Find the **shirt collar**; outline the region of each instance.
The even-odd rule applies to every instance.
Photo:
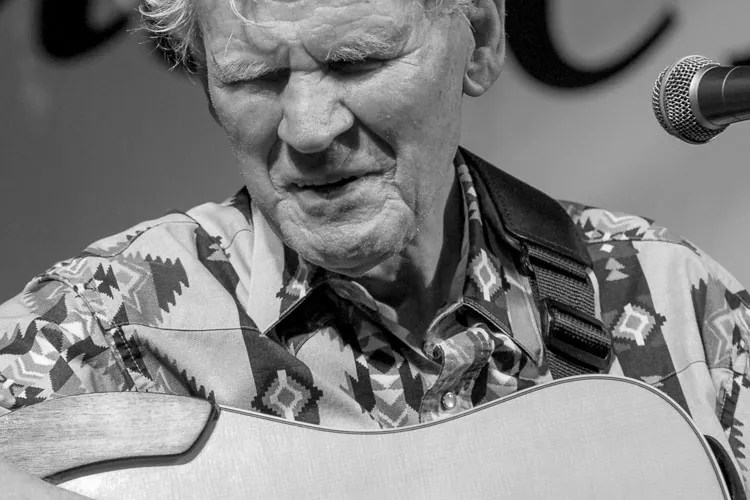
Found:
[[[476,190],[468,167],[462,155],[458,152],[454,161],[463,195],[466,217],[468,244],[468,255],[463,288],[462,300],[487,319],[505,328],[508,333],[511,331],[507,305],[504,296],[510,287],[505,274],[505,267],[500,260],[490,249],[485,239],[484,222],[479,207]]]

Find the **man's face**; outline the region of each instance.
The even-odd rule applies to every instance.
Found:
[[[243,21],[232,11],[229,0],[205,0],[201,20],[206,55],[207,85],[217,119],[229,138],[252,198],[281,239],[309,261],[331,270],[356,276],[403,250],[434,210],[443,208],[435,204],[452,179],[452,160],[459,138],[463,72],[474,42],[467,22],[457,16],[427,17],[418,0],[236,0],[236,9],[247,20]]]

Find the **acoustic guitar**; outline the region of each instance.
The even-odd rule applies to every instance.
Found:
[[[634,380],[598,375],[573,377],[528,389],[441,421],[392,430],[359,432],[338,430],[298,423],[184,397],[142,393],[92,394],[62,398],[24,408],[0,417],[0,452],[4,460],[70,490],[98,499],[222,499],[309,498],[330,499],[453,498],[566,499],[730,499],[720,471],[707,443],[683,410],[660,391]]]

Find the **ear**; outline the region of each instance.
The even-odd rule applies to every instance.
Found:
[[[504,0],[474,0],[474,5],[467,14],[474,38],[475,46],[469,58],[464,76],[463,89],[468,96],[479,96],[486,92],[498,77],[503,65],[505,54],[505,4]]]

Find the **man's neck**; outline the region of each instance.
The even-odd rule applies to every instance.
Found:
[[[387,260],[357,279],[375,298],[395,309],[401,325],[416,334],[422,335],[439,309],[448,300],[461,258],[461,251],[463,240],[463,199],[455,170],[451,170],[449,181],[436,200],[435,208],[421,227],[416,236],[400,254]]]

